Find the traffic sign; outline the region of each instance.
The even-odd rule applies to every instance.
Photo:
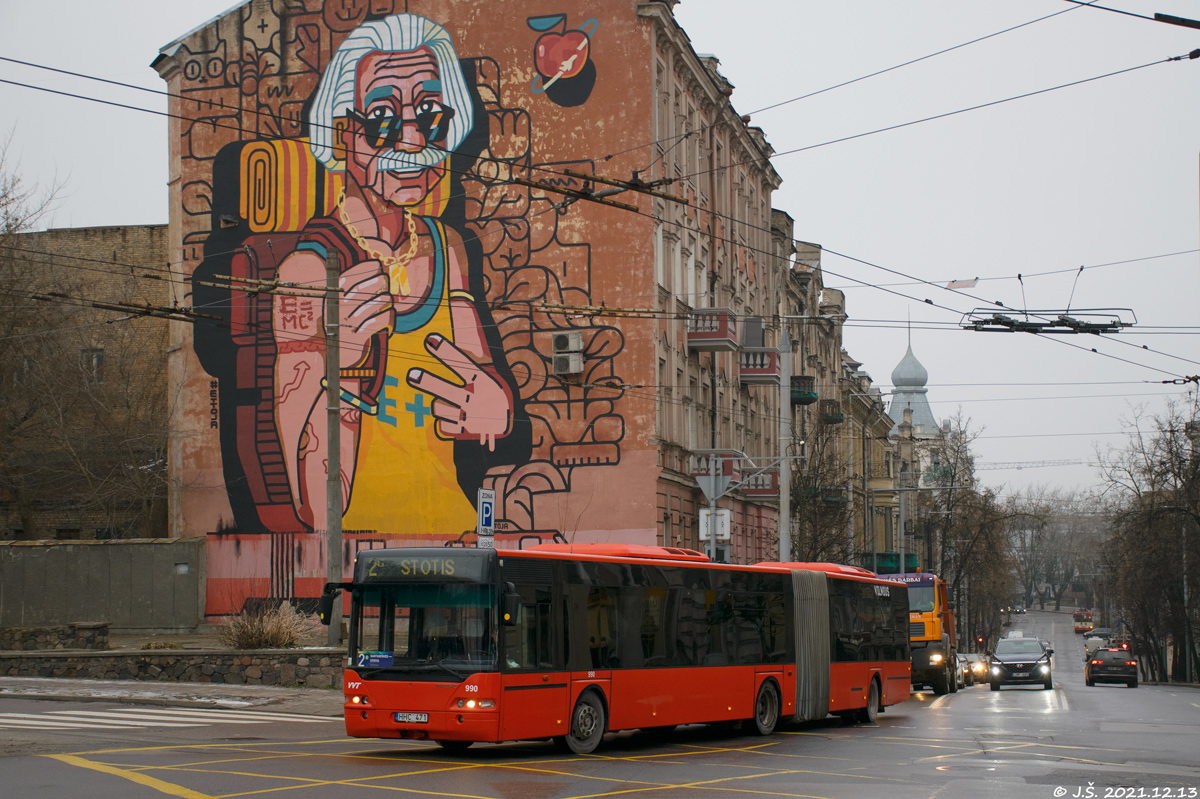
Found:
[[[476,545],[483,548],[490,548],[493,542],[495,518],[495,490],[479,488],[477,494],[477,533],[480,539]]]
[[[699,541],[707,541],[714,537],[717,541],[730,541],[730,532],[731,512],[727,509],[715,509],[701,508],[699,514]]]

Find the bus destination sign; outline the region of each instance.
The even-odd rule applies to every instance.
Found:
[[[493,558],[481,557],[474,553],[456,552],[447,555],[447,550],[374,550],[361,552],[356,561],[356,582],[406,582],[410,581],[431,582],[490,582]]]

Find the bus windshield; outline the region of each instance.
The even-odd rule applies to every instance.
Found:
[[[497,670],[497,616],[495,587],[488,585],[453,583],[412,583],[399,585],[380,585],[356,590],[352,664],[361,676],[426,675],[434,679],[444,680],[449,676],[462,680],[473,673]]]
[[[908,599],[910,612],[930,612],[934,610],[935,604],[935,587],[931,585],[925,586],[909,584],[908,589]]]

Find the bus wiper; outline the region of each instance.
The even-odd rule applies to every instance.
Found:
[[[439,668],[453,676],[458,680],[461,681],[465,680],[467,675],[463,674],[448,666],[443,661],[439,661],[436,663],[430,664],[436,668]]]

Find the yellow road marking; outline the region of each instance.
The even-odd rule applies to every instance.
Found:
[[[207,795],[136,772],[97,763],[72,755],[44,755],[71,765],[117,776],[154,789],[166,794],[179,797],[183,799],[213,799]]]

